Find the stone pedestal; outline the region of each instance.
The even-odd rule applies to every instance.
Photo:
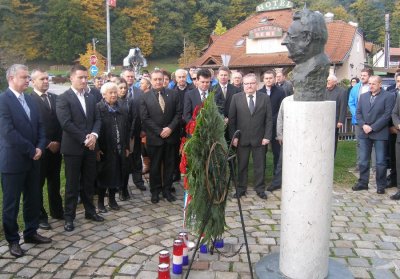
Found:
[[[275,266],[279,265],[279,269],[274,272],[280,276],[275,278],[306,279],[343,278],[352,278],[351,273],[349,277],[335,277],[329,265],[329,242],[331,222],[331,206],[333,179],[334,157],[335,114],[336,107],[335,102],[328,101],[322,102],[294,102],[287,101],[284,108],[283,161],[282,184],[281,222],[281,242],[279,260],[277,255],[271,255],[261,260],[256,267],[256,271],[259,278],[268,278],[261,274],[268,270],[273,271],[268,265],[272,266],[272,262],[268,263],[268,259],[275,262]]]

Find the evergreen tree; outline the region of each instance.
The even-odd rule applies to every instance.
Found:
[[[46,19],[47,23],[44,35],[44,44],[46,47],[46,52],[48,60],[53,60],[59,63],[67,63],[71,64],[73,60],[77,59],[80,53],[85,52],[86,43],[91,42],[92,37],[90,33],[91,29],[90,23],[87,18],[83,15],[79,0],[72,0],[68,1],[60,0],[49,0],[48,5],[48,13]]]
[[[224,34],[227,30],[227,28],[223,26],[222,22],[218,19],[217,24],[216,22],[215,28],[213,32],[216,35],[220,35]]]
[[[181,54],[179,59],[178,60],[179,66],[183,68],[187,66],[189,64],[197,59],[200,55],[200,51],[196,46],[194,43],[188,43],[184,50]]]
[[[196,12],[193,18],[192,29],[197,31],[190,34],[190,40],[195,43],[197,47],[201,49],[202,48],[206,45],[209,39],[210,33],[211,35],[210,28],[209,29],[210,25],[208,18],[203,14],[200,11]]]
[[[399,33],[400,27],[400,0],[397,0],[394,6],[393,12],[391,15],[391,26],[390,24],[391,32],[391,46],[394,47],[400,47],[400,31]]]

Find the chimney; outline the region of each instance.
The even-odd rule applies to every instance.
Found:
[[[329,12],[325,14],[324,17],[326,23],[333,22],[334,14],[330,12]]]
[[[347,23],[350,24],[352,26],[356,27],[357,28],[358,27],[358,23],[350,21]]]

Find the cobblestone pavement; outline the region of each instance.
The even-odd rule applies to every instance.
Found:
[[[84,219],[83,212],[79,212],[75,221],[76,229],[72,232],[64,232],[62,221],[50,220],[53,230],[39,232],[53,238],[53,243],[45,245],[22,244],[22,248],[26,250],[26,256],[16,259],[10,255],[6,241],[0,242],[0,278],[139,278],[146,279],[157,278],[157,270],[158,252],[163,249],[171,250],[173,240],[181,229],[182,223],[182,187],[176,184],[177,196],[181,199],[171,204],[165,200],[156,205],[151,204],[149,191],[142,192],[131,186],[133,200],[121,202],[122,210],[103,214],[106,220],[102,225]],[[334,192],[330,252],[332,257],[346,265],[356,278],[370,278],[383,279],[400,278],[400,202],[389,200],[389,195],[395,192],[394,188],[388,190],[386,195],[377,195],[371,187],[369,191],[353,192],[348,189],[335,187]],[[270,253],[279,251],[280,235],[280,191],[269,194],[267,202],[256,196],[254,191],[248,191],[247,197],[242,197],[242,203],[252,263],[256,263],[260,258]],[[201,255],[194,264],[189,278],[194,279],[222,278],[229,279],[250,278],[245,247],[239,254],[229,259],[218,255]],[[231,194],[227,204],[226,216],[228,228],[224,236],[226,247],[236,250],[243,241],[243,237],[237,204]],[[185,278],[181,276],[173,278]]]

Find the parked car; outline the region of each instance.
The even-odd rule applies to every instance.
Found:
[[[385,90],[389,87],[396,84],[394,78],[382,78],[382,88]]]

